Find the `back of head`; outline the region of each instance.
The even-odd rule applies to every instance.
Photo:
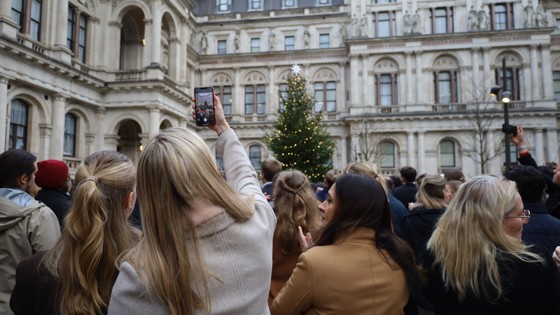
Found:
[[[546,187],[547,181],[545,176],[543,173],[532,166],[518,165],[509,169],[504,176],[517,184],[517,188],[523,202],[526,203],[540,202],[544,200],[543,198],[544,190]]]
[[[448,181],[453,180],[457,180],[463,182],[465,181],[465,177],[463,173],[460,169],[454,168],[452,169],[446,169],[444,172],[444,176]]]
[[[416,203],[427,209],[443,209],[447,207],[445,201],[445,197],[444,190],[445,192],[446,179],[441,177],[437,175],[426,175],[423,179],[418,189],[416,196]]]
[[[194,268],[201,275],[206,291],[205,268],[198,247],[198,236],[190,214],[200,209],[192,209],[195,199],[201,200],[222,208],[238,221],[245,221],[252,217],[254,209],[253,199],[248,198],[242,199],[224,179],[210,150],[202,138],[193,131],[185,128],[170,128],[159,132],[145,147],[138,163],[138,193],[144,234],[138,246],[123,258],[133,265],[145,282],[149,292],[179,313],[188,313],[208,306],[197,290],[190,288]],[[202,296],[209,296],[208,292]]]
[[[298,226],[300,226],[305,233],[310,232],[314,233],[320,227],[320,215],[318,209],[318,202],[314,192],[310,185],[307,177],[301,171],[283,171],[277,174],[274,185],[275,199],[274,206],[274,210],[277,216],[277,222],[275,232],[276,237],[279,237],[282,251],[287,254],[291,253],[299,248],[298,237],[297,239]]]
[[[343,174],[359,174],[368,176],[380,183],[386,193],[387,191],[387,186],[383,177],[378,175],[376,169],[371,163],[367,162],[359,161],[361,162],[352,162],[347,164],[344,170]]]
[[[65,186],[67,182],[69,173],[69,169],[64,161],[56,160],[51,160],[38,161],[37,165],[38,169],[36,174],[35,181],[37,185],[42,188],[54,189],[57,190]]]
[[[261,173],[264,181],[269,182],[273,180],[275,175],[281,171],[282,171],[282,163],[279,161],[273,158],[269,158],[262,162],[261,167]]]
[[[336,181],[336,179],[340,176],[340,172],[339,171],[335,169],[332,169],[328,171],[325,176],[324,181],[327,186],[326,187],[327,189],[331,187]]]
[[[467,293],[473,293],[478,297],[494,300],[502,294],[502,285],[497,265],[498,252],[503,252],[511,254],[517,257],[532,257],[525,251],[525,247],[520,240],[508,235],[503,228],[502,224],[507,214],[515,208],[515,200],[517,193],[515,183],[506,179],[484,175],[474,178],[461,185],[448,207],[440,219],[433,234],[429,241],[427,246],[435,255],[437,263],[441,264],[446,284],[458,291],[460,300],[464,298]]]
[[[390,177],[394,184],[394,185],[393,189],[399,187],[403,184],[401,179],[400,176],[396,175],[392,175],[388,177]]]
[[[417,172],[413,167],[408,166],[404,166],[399,171],[402,178],[407,182],[412,183],[416,180]]]
[[[343,175],[336,180],[335,190],[336,208],[333,217],[325,227],[317,243],[319,245],[326,245],[333,244],[336,239],[350,233],[358,227],[366,227],[381,231],[391,229],[391,217],[389,203],[384,189],[376,180],[366,175],[349,173]]]
[[[134,244],[136,236],[127,221],[131,209],[126,208],[136,183],[136,176],[133,163],[126,155],[113,151],[98,151],[85,158],[78,168],[76,174],[76,185],[73,196],[73,203],[65,219],[65,229],[58,243],[47,255],[45,263],[61,284],[62,290],[61,295],[61,314],[94,313],[106,313],[112,286],[118,273],[116,266],[117,257],[125,250],[131,248]]]
[[[26,175],[30,178],[36,170],[35,166],[36,158],[33,154],[21,149],[11,149],[0,154],[0,188],[20,188],[19,181],[20,176]]]

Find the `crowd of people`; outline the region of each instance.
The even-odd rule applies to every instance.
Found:
[[[373,314],[559,314],[560,226],[560,168],[539,167],[529,152],[521,126],[511,140],[518,148],[519,163],[500,176],[482,175],[467,180],[459,169],[446,170],[444,174],[419,174],[410,166],[401,167],[399,175],[381,176],[371,162],[350,162],[342,171],[330,170],[323,181],[316,188],[300,170],[284,170],[277,159],[265,160],[258,176],[240,142],[225,118],[219,98],[214,95],[216,123],[207,127],[217,134],[216,151],[224,159],[221,171],[207,145],[195,132],[184,128],[164,129],[147,144],[136,166],[126,155],[112,151],[98,151],[85,158],[77,169],[73,182],[64,161],[48,160],[37,162],[35,155],[22,150],[8,150],[0,156],[0,314]],[[142,214],[139,227],[130,223],[135,208]]]

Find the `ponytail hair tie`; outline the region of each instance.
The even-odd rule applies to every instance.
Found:
[[[83,183],[87,181],[92,181],[96,183],[97,185],[98,181],[98,178],[94,176],[88,176],[81,182]]]

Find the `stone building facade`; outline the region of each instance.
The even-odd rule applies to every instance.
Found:
[[[539,164],[559,160],[558,149],[560,82],[560,39],[557,27],[560,16],[560,4],[530,0],[499,1],[475,0],[449,1],[407,0],[20,0],[0,2],[0,151],[15,147],[24,148],[42,158],[64,159],[73,168],[88,154],[100,149],[120,150],[136,160],[145,144],[162,128],[180,126],[196,129],[190,114],[190,101],[194,87],[212,85],[220,93],[228,119],[238,134],[255,166],[272,154],[264,144],[264,136],[271,131],[279,113],[279,95],[285,87],[293,63],[301,66],[315,100],[315,111],[321,115],[336,144],[332,160],[335,168],[343,168],[348,161],[368,160],[376,164],[381,173],[389,174],[406,165],[415,166],[420,172],[438,173],[447,168],[461,168],[468,177],[483,173],[499,174],[505,159],[503,135],[503,104],[488,94],[492,86],[497,83],[510,92],[509,121],[524,126],[530,149]],[[213,148],[216,137],[209,130],[197,129]]]

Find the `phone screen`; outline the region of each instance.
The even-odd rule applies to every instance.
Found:
[[[206,126],[215,124],[215,111],[213,99],[213,87],[205,87],[203,88],[195,88],[195,101],[196,123],[199,126]]]

